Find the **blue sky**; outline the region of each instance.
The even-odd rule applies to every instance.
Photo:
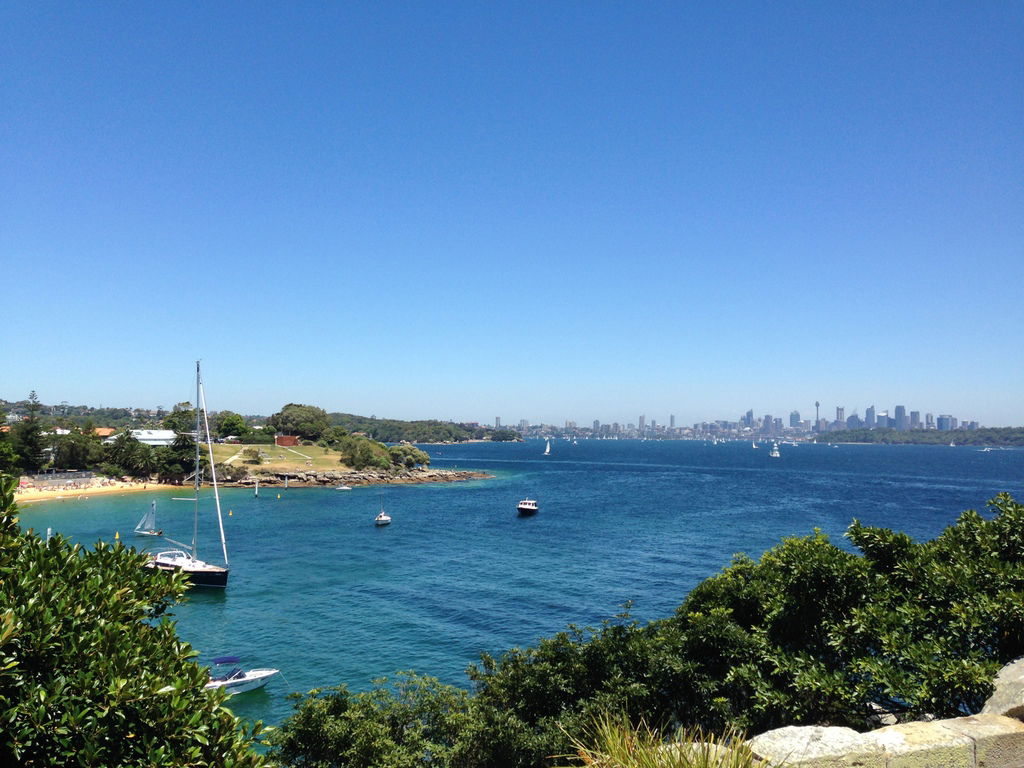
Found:
[[[365,415],[510,422],[615,421],[734,418],[742,412],[812,415],[815,398],[826,412],[898,405],[1001,425],[1024,425],[1024,308],[1024,5],[1017,3],[425,3],[11,3],[0,5],[0,261],[3,275],[0,397],[19,400],[34,388],[43,401],[152,407],[189,399],[192,360],[203,359],[211,407],[269,414],[290,400]]]

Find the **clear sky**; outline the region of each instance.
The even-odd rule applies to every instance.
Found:
[[[997,425],[1024,425],[1024,2],[707,3],[688,2],[58,3],[13,1],[0,6],[0,397],[107,406],[164,407],[189,398],[193,360],[202,358],[211,408],[267,414],[290,400],[363,415],[510,422],[610,421],[735,419],[741,412],[812,415],[815,398],[825,414],[899,405]]]

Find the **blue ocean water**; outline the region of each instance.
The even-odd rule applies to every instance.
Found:
[[[779,460],[743,441],[713,445],[702,442],[559,441],[545,458],[542,443],[425,446],[437,468],[480,469],[494,477],[465,483],[336,490],[324,488],[262,489],[259,499],[248,489],[224,489],[222,497],[232,569],[229,588],[223,593],[196,591],[175,612],[179,633],[200,652],[200,662],[225,653],[242,656],[248,666],[272,666],[283,672],[264,689],[233,698],[230,707],[241,716],[277,724],[292,711],[287,693],[343,683],[356,690],[369,688],[373,678],[411,668],[465,686],[464,669],[483,651],[494,653],[550,635],[570,624],[593,625],[620,612],[623,602],[633,601],[632,614],[645,621],[670,615],[696,583],[726,566],[735,552],[758,555],[787,535],[804,535],[819,527],[839,545],[851,519],[902,530],[917,538],[932,538],[967,508],[982,509],[986,501],[1002,490],[1024,499],[1024,450],[982,452],[970,447],[818,445],[782,446]],[[153,542],[132,537],[130,531],[152,499],[158,501],[158,525],[180,541],[190,537],[191,505],[170,501],[175,492],[157,491],[23,506],[22,525],[44,532],[49,527],[86,544],[115,536],[140,546]],[[216,561],[219,553],[212,513],[205,519],[200,556]],[[539,500],[540,512],[532,518],[516,517],[516,502],[527,495]],[[381,501],[395,522],[384,529],[372,525]]]

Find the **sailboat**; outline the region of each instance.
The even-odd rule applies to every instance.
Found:
[[[381,505],[379,514],[375,518],[373,523],[377,526],[384,526],[389,525],[392,521],[391,517],[385,512],[383,501],[383,494],[381,494]]]
[[[754,449],[758,449],[759,447],[756,443],[756,442],[752,440],[752,448]]]
[[[547,438],[545,452],[544,450],[543,455],[548,456],[551,452],[551,448],[550,439],[548,439]]]
[[[174,500],[193,502],[194,508],[194,522],[191,546],[168,538],[170,542],[183,548],[157,552],[145,566],[162,571],[184,573],[193,586],[226,588],[228,579],[229,567],[223,523],[204,391],[202,385],[199,361],[196,365],[196,403],[194,492],[192,497]],[[198,557],[198,534],[200,489],[202,480],[201,447],[204,436],[208,448],[213,490],[224,563],[223,567],[202,561]]]
[[[151,506],[135,526],[134,533],[138,535],[153,536],[162,536],[162,531],[156,529],[156,501],[152,501]]]

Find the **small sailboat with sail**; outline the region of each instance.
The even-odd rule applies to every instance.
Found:
[[[150,507],[136,525],[133,532],[137,535],[150,536],[163,536],[163,531],[156,528],[156,500],[151,502]]]
[[[229,574],[229,567],[216,473],[205,398],[200,371],[200,364],[197,360],[196,374],[195,466],[193,477],[193,497],[174,499],[192,502],[194,506],[193,538],[190,545],[168,538],[167,540],[182,548],[157,552],[144,566],[155,570],[185,573],[192,586],[226,588]],[[199,503],[203,472],[201,461],[204,438],[209,451],[209,462],[224,565],[220,566],[198,559]]]
[[[550,455],[551,451],[551,446],[550,439],[547,439],[546,444],[545,451],[544,449],[543,455],[546,456]]]

